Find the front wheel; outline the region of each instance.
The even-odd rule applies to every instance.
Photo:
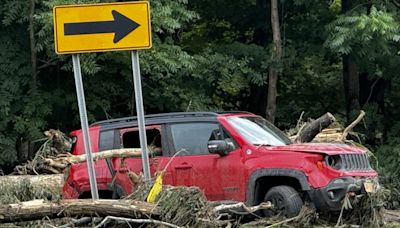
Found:
[[[290,218],[298,215],[303,205],[303,202],[298,192],[293,188],[289,186],[282,185],[280,186],[276,186],[271,188],[266,194],[263,201],[270,201],[274,206],[272,210],[265,210],[265,215],[270,216],[279,214]]]

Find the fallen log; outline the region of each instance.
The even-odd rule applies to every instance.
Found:
[[[14,175],[0,176],[0,183],[18,183],[24,180],[29,180],[30,182],[33,186],[42,187],[47,187],[51,189],[61,189],[64,183],[64,175],[62,174],[54,174],[50,175]]]
[[[254,206],[248,206],[241,202],[238,203],[225,205],[226,204],[219,205],[214,207],[213,210],[214,213],[222,213],[222,212],[226,213],[230,212],[231,213],[245,214],[246,213],[250,214],[260,210],[270,209],[274,207],[273,206],[268,200],[268,202],[264,202],[258,205]]]
[[[348,135],[351,134],[354,136],[357,136],[357,133],[352,132],[352,129],[362,120],[365,115],[365,111],[361,110],[359,116],[350,124],[343,130],[343,128],[331,128],[323,129],[320,133],[316,135],[312,142],[318,142],[322,143],[326,142],[333,143],[343,143],[350,142],[347,138]]]
[[[318,143],[343,143],[343,139],[342,141],[343,136],[342,129],[337,129],[339,130],[333,129],[324,129],[318,134],[317,135],[311,142]]]
[[[400,210],[388,210],[384,209],[383,211],[383,215],[385,222],[389,223],[390,222],[395,222],[400,223]]]
[[[308,142],[312,141],[316,135],[326,128],[335,121],[336,121],[335,117],[330,113],[328,112],[322,116],[303,127],[301,131],[299,132],[294,141],[297,143],[301,143]]]
[[[69,165],[79,163],[85,162],[87,159],[86,154],[79,155],[65,154],[61,154],[56,157],[52,158],[45,158],[44,160],[46,165],[60,169],[64,169],[68,167]],[[136,157],[140,157],[141,155],[141,149],[133,148],[127,148],[125,149],[116,149],[93,153],[92,156],[93,156],[93,160],[97,161],[98,160],[110,158],[119,158]]]
[[[90,216],[102,217],[109,216],[118,216],[130,218],[150,217],[152,216],[159,215],[159,210],[158,206],[144,202],[129,200],[103,200],[81,199],[77,199],[73,200],[63,200],[46,202],[45,200],[34,200],[16,204],[0,205],[0,223],[3,223],[19,221],[27,221],[40,219],[44,217],[52,218],[61,217],[73,217],[77,216],[81,217]]]

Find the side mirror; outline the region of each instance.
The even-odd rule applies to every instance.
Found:
[[[227,155],[229,151],[230,147],[228,143],[224,140],[210,140],[207,146],[209,153],[214,154],[218,154],[222,156]]]

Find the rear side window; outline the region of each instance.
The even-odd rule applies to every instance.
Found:
[[[216,135],[220,130],[219,125],[215,123],[186,123],[182,124],[177,124],[171,125],[171,129],[175,151],[182,151],[178,154],[183,155],[190,155],[209,154],[207,144],[209,140],[213,140],[220,137]]]
[[[153,129],[146,129],[147,142],[148,146],[149,149],[152,155],[161,155],[162,153],[162,147],[161,134],[160,130],[156,128],[151,128]],[[121,137],[122,139],[122,147],[125,148],[140,148],[140,138],[138,129],[134,129],[136,130],[131,130],[123,132]]]

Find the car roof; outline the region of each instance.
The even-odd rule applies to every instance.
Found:
[[[145,115],[145,120],[146,124],[159,124],[175,122],[180,122],[203,121],[216,121],[218,116],[225,116],[240,115],[247,114],[245,115],[253,114],[248,112],[242,111],[224,111],[220,112],[179,112],[165,113],[157,114]],[[133,116],[131,117],[127,117],[107,120],[101,121],[96,122],[90,125],[91,127],[96,126],[101,126],[102,129],[123,128],[121,127],[137,126],[137,116]]]

